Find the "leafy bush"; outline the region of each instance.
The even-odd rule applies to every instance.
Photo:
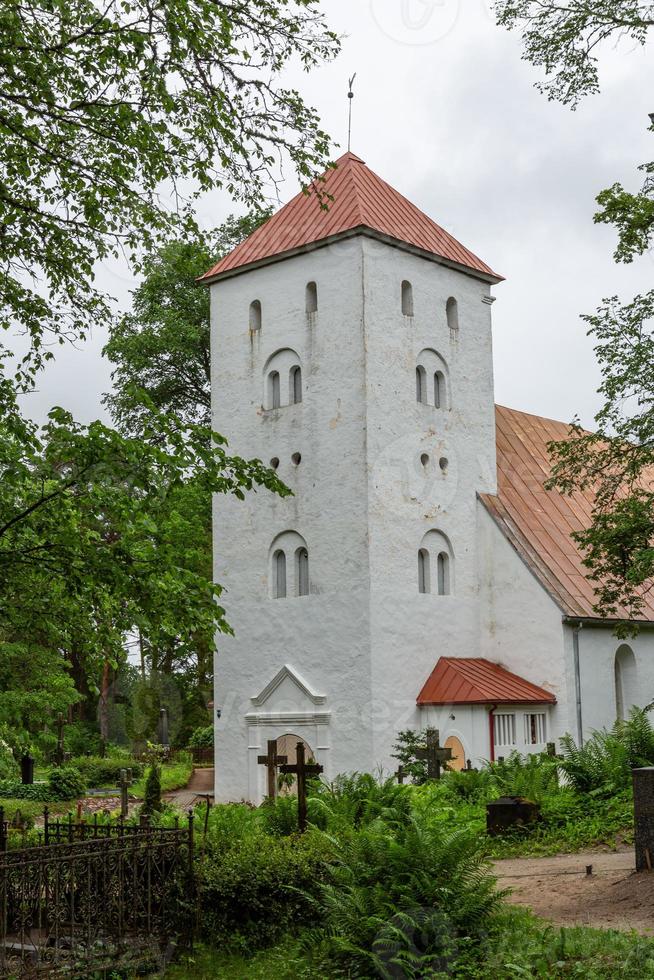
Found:
[[[210,726],[197,727],[192,733],[188,741],[188,746],[192,748],[213,748],[214,744],[214,732],[213,727],[209,725]]]
[[[540,804],[547,795],[558,790],[558,760],[545,754],[529,755],[523,756],[515,752],[502,762],[496,762],[489,765],[489,783],[497,793],[497,795],[523,797]]]
[[[83,795],[86,790],[86,783],[83,776],[78,769],[72,766],[52,768],[49,775],[49,785],[52,800],[68,800],[75,799]]]
[[[53,792],[48,784],[43,782],[39,782],[32,784],[24,785],[18,780],[2,780],[0,783],[0,799],[28,800],[38,802],[51,802],[58,798],[53,795]]]
[[[142,814],[151,814],[161,810],[162,806],[161,795],[161,776],[159,767],[155,762],[150,768],[146,781],[144,799],[141,809]]]
[[[4,780],[13,778],[17,775],[18,767],[14,754],[9,744],[0,736],[0,779]]]
[[[414,819],[405,825],[397,821],[392,829],[380,820],[337,843],[336,859],[330,868],[330,881],[321,885],[318,901],[322,923],[314,938],[318,937],[329,954],[342,961],[355,976],[370,976],[418,978],[446,974],[461,944],[482,936],[501,907],[503,895],[495,890],[495,881],[479,851],[479,841],[468,832],[446,833],[441,825],[429,824],[423,819]],[[415,942],[416,935],[420,937],[419,950]]]
[[[281,934],[298,926],[315,921],[318,913],[314,902],[319,882],[325,879],[332,845],[325,836],[309,831],[301,837],[274,837],[255,831],[230,842],[224,838],[218,846],[210,848],[200,869],[199,891],[202,911],[202,927],[212,943],[229,948],[247,950],[267,945],[279,939]]]
[[[578,747],[570,735],[562,737],[561,742],[565,758],[560,766],[569,784],[580,793],[609,796],[631,785],[631,768],[654,764],[654,730],[645,711],[633,707],[629,720],[617,722],[610,731],[604,730],[594,732],[582,747]]]
[[[112,756],[105,758],[89,756],[89,757],[82,756],[71,759],[70,763],[81,772],[89,786],[96,787],[110,786],[114,787],[119,784],[120,770],[132,768],[133,779],[138,779],[143,775],[144,769],[143,764],[129,757],[122,756],[116,757]]]
[[[76,721],[64,726],[64,749],[73,756],[82,756],[88,753],[99,754],[101,750],[101,737],[96,725],[88,722]]]
[[[368,774],[356,773],[338,776],[331,784],[317,783],[313,785],[308,803],[308,818],[319,828],[333,831],[364,826],[381,817],[392,825],[397,822],[406,823],[410,819],[412,790],[409,786],[399,786],[392,777],[385,779]]]

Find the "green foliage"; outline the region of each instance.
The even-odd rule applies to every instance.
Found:
[[[138,779],[144,774],[144,765],[140,762],[131,758],[120,757],[116,758],[108,757],[104,758],[88,756],[72,757],[70,764],[79,770],[88,786],[95,788],[102,787],[116,787],[119,783],[121,769],[131,769],[134,781]]]
[[[298,92],[279,82],[286,64],[298,60],[306,70],[334,56],[340,50],[337,36],[327,30],[314,0],[255,4],[235,0],[222,8],[209,0],[157,0],[153,2],[110,0],[100,8],[91,0],[38,0],[30,5],[7,0],[0,16],[0,117],[3,125],[0,146],[0,224],[9,231],[2,240],[5,269],[0,288],[0,327],[15,329],[16,322],[30,334],[34,365],[53,357],[45,342],[49,332],[59,339],[84,337],[90,327],[110,320],[110,304],[94,283],[94,264],[125,253],[137,264],[142,248],[149,249],[175,231],[181,235],[197,230],[191,208],[198,195],[219,187],[253,205],[261,202],[280,157],[289,158],[304,184],[325,167],[331,147],[314,110],[304,104]],[[164,185],[175,195],[171,203],[160,192]]]
[[[337,777],[331,784],[319,783],[314,784],[308,803],[308,815],[311,822],[330,833],[366,826],[381,818],[393,826],[396,822],[407,823],[411,815],[411,791],[409,787],[397,785],[393,778],[377,779],[369,774],[354,773]]]
[[[220,845],[210,849],[200,869],[200,898],[202,909],[202,928],[205,936],[220,947],[247,950],[270,944],[286,931],[316,919],[316,911],[312,899],[319,883],[325,876],[331,845],[328,839],[310,832],[300,837],[268,836],[257,830],[231,840],[221,835]]]
[[[569,735],[562,738],[561,742],[565,758],[561,765],[567,780],[578,792],[609,796],[631,785],[631,769],[654,764],[654,729],[645,711],[633,707],[629,720],[617,722],[611,730],[595,731],[582,747],[578,747]]]
[[[2,780],[0,783],[0,798],[4,798],[16,800],[27,800],[46,803],[57,799],[49,785],[43,782],[36,782],[32,784],[23,785],[19,780]]]
[[[213,748],[214,744],[214,731],[213,726],[209,725],[194,729],[188,741],[188,746],[192,748]]]
[[[545,754],[523,756],[515,752],[502,762],[491,763],[488,768],[489,784],[498,795],[522,797],[540,804],[546,796],[557,790],[558,761]]]
[[[86,789],[86,782],[80,770],[70,765],[51,769],[49,776],[49,786],[52,794],[52,798],[62,800],[77,799],[85,793]]]
[[[98,756],[101,750],[101,739],[98,729],[97,723],[79,720],[68,724],[64,727],[64,750],[74,757],[91,755]]]
[[[329,881],[321,887],[320,903],[322,926],[318,933],[324,946],[334,958],[342,960],[360,975],[423,977],[431,971],[446,971],[461,942],[482,935],[501,906],[501,896],[479,850],[479,841],[467,832],[448,833],[442,827],[422,819],[413,819],[408,824],[396,823],[392,830],[382,821],[374,822],[354,835],[338,841]],[[415,936],[420,936],[420,947],[415,949]]]
[[[407,775],[412,777],[413,782],[419,785],[427,779],[427,762],[416,757],[416,750],[426,748],[427,731],[417,731],[409,729],[398,732],[396,744],[393,745],[394,751],[390,754],[401,763]]]
[[[154,762],[149,770],[145,785],[145,790],[143,803],[141,809],[142,814],[152,814],[161,810],[162,806],[161,795],[161,777],[159,765]]]

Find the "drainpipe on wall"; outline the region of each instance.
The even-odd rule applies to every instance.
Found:
[[[490,761],[495,762],[495,747],[494,724],[494,712],[498,706],[496,704],[489,708],[489,725],[490,747]]]
[[[578,737],[578,746],[582,748],[583,744],[582,707],[580,671],[579,638],[579,634],[584,625],[580,621],[573,629],[573,651],[575,686],[576,710],[576,718]]]

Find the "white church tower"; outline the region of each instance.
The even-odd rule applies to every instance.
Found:
[[[272,466],[294,494],[284,499],[262,490],[242,501],[220,496],[214,500],[215,579],[225,586],[224,600],[234,637],[219,636],[215,661],[216,800],[262,799],[266,772],[256,761],[270,738],[302,737],[329,779],[341,772],[395,767],[390,753],[398,730],[425,726],[415,700],[440,657],[480,658],[478,494],[495,494],[496,469],[490,286],[501,278],[350,153],[340,158],[320,189],[333,200],[322,210],[315,195],[298,195],[204,277],[211,289],[213,424],[239,456],[255,456]]]

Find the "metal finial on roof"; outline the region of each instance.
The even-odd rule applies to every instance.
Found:
[[[351,146],[351,132],[352,110],[352,101],[354,97],[354,94],[352,89],[354,81],[356,77],[356,71],[348,82],[349,89],[348,90],[349,109],[348,118],[348,152],[350,152]]]

